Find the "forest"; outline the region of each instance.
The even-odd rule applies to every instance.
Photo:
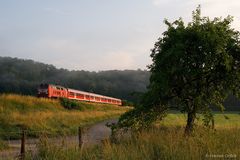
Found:
[[[141,93],[146,91],[146,86],[148,85],[150,73],[145,70],[122,70],[124,71],[117,70],[113,70],[94,72],[87,71],[81,70],[75,70],[59,69],[52,65],[36,62],[32,60],[28,60],[16,58],[6,57],[0,57],[0,93],[16,93],[26,95],[36,95],[37,91],[37,87],[42,83],[47,83],[61,85],[65,87],[101,94],[108,96],[112,96],[126,100],[136,102],[138,98]]]
[[[96,93],[119,98],[126,100],[130,102],[138,103],[140,97],[146,90],[149,83],[150,72],[141,69],[135,70],[114,70],[102,71],[94,72],[96,71],[73,70],[69,70],[61,68],[59,69],[52,65],[38,62],[32,60],[28,60],[16,58],[6,57],[0,57],[0,93],[14,93],[26,95],[36,95],[37,91],[37,87],[42,83],[48,83],[61,85],[65,87]],[[238,106],[240,103],[235,97],[231,96],[224,103],[227,110],[240,110]]]

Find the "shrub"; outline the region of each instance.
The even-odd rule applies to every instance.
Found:
[[[79,106],[78,102],[74,101],[75,100],[70,100],[66,98],[61,98],[60,101],[63,107],[64,105],[64,108],[69,109],[79,109],[80,106]]]
[[[4,149],[7,149],[8,147],[8,146],[5,142],[0,139],[0,151]]]

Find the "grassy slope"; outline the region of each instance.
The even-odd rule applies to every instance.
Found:
[[[99,147],[87,148],[81,152],[76,148],[72,147],[67,149],[49,145],[48,148],[40,145],[40,153],[37,159],[45,159],[43,158],[58,160],[72,159],[70,160],[84,159],[107,159],[128,160],[135,159],[142,159],[146,160],[157,159],[178,159],[182,160],[199,159],[215,159],[213,156],[220,156],[217,159],[240,159],[240,116],[237,112],[236,114],[225,114],[230,118],[226,120],[222,114],[215,114],[216,131],[210,130],[199,126],[193,136],[188,138],[183,136],[186,117],[182,114],[171,114],[162,122],[158,123],[159,127],[144,131],[136,136],[136,134],[130,137],[121,138],[121,141],[117,143],[110,143],[109,141]],[[198,124],[202,123],[200,119]]]
[[[96,104],[84,102],[81,102],[79,110],[69,110],[64,108],[61,104],[59,100],[54,100],[41,98],[37,98],[29,96],[24,96],[8,94],[0,95],[0,138],[8,139],[13,138],[19,138],[20,134],[19,133],[21,128],[24,127],[28,130],[28,134],[31,136],[38,136],[39,132],[37,131],[45,131],[50,134],[54,135],[65,134],[71,134],[77,132],[77,127],[86,125],[98,121],[109,118],[116,117],[128,110],[130,108],[116,106],[112,105],[102,104]]]

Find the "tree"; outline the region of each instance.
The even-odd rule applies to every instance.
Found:
[[[187,123],[185,129],[185,134],[189,135],[193,130],[197,112],[204,114],[209,123],[212,117],[210,106],[215,106],[223,110],[223,103],[225,99],[229,94],[233,94],[239,97],[240,79],[240,51],[239,32],[232,29],[230,25],[233,19],[230,15],[224,19],[220,18],[215,18],[211,21],[209,17],[201,17],[200,12],[200,5],[193,13],[192,21],[186,25],[181,18],[172,23],[165,20],[165,24],[168,26],[167,30],[163,33],[163,37],[159,38],[152,50],[151,57],[153,62],[149,67],[151,73],[150,82],[147,92],[143,98],[141,109],[142,111],[140,115],[146,117],[151,114],[151,110],[155,112],[159,111],[160,114],[154,114],[156,118],[151,117],[151,121],[156,120],[159,115],[172,108],[177,109],[187,114]],[[126,123],[126,114],[119,120]]]

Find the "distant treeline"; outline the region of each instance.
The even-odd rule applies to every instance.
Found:
[[[40,83],[47,83],[56,84],[75,89],[102,94],[119,98],[132,102],[138,102],[141,94],[145,92],[149,83],[150,72],[143,70],[114,70],[94,72],[84,71],[71,71],[64,69],[57,69],[55,66],[42,63],[36,62],[32,60],[25,60],[16,58],[4,57],[0,57],[0,93],[15,93],[27,95],[36,95],[37,91],[37,88]],[[240,102],[234,97],[229,97],[225,103],[226,106],[230,106],[229,110],[240,110],[240,107],[235,106],[240,106]]]
[[[139,96],[139,94],[146,91],[146,86],[148,85],[150,73],[145,70],[125,70],[121,71],[117,70],[102,71],[98,72],[80,71],[71,71],[64,69],[57,69],[55,66],[41,63],[30,60],[25,60],[16,58],[4,57],[0,57],[0,93],[17,93],[27,95],[36,95],[37,91],[37,88],[40,83],[48,83],[62,85],[62,86],[85,91],[92,92],[115,97],[130,101],[136,102]]]

